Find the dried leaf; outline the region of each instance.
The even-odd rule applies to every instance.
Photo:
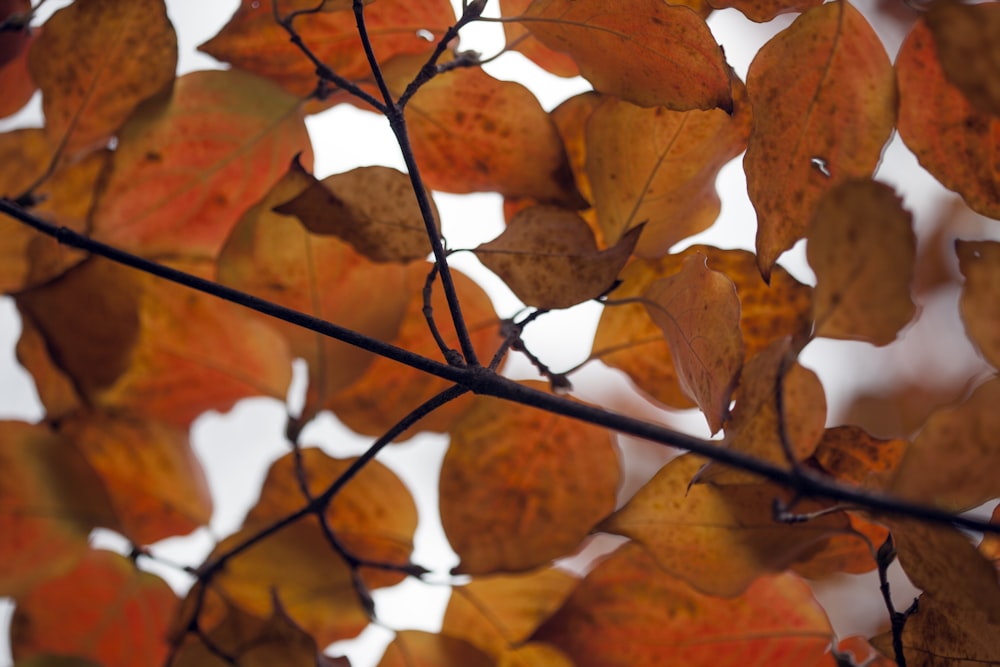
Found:
[[[513,21],[507,21],[503,23],[507,48],[519,52],[540,67],[557,76],[566,77],[574,77],[580,75],[579,65],[567,54],[548,48],[532,35],[525,26]],[[501,16],[509,19],[521,16],[534,0],[500,0],[499,4]]]
[[[0,101],[0,118],[5,118],[15,113],[25,106],[38,88],[31,76],[28,67],[28,56],[32,45],[37,39],[42,29],[38,28],[33,30],[7,31],[0,38],[0,90],[5,91]],[[12,0],[5,9],[0,9],[0,21],[4,21],[13,13],[26,13],[30,11],[30,0]]]
[[[719,431],[728,416],[731,397],[743,365],[744,346],[740,328],[740,304],[734,283],[723,274],[709,269],[705,255],[695,254],[688,256],[677,275],[655,281],[645,292],[646,306],[651,318],[661,328],[668,342],[681,389],[702,409],[712,433]]]
[[[881,479],[897,467],[908,446],[905,440],[875,438],[859,426],[846,425],[826,429],[814,453],[814,458],[824,471],[842,481],[857,485],[882,486]]]
[[[669,5],[658,0],[638,0],[625,4],[607,0],[534,0],[522,18],[523,25],[546,47],[569,54],[597,91],[646,107],[662,106],[676,110],[720,108],[727,111],[733,110],[729,70],[722,52],[702,18],[686,7]]]
[[[1000,243],[987,241],[975,242],[955,240],[955,251],[958,257],[960,269],[965,279],[960,301],[961,317],[968,335],[982,356],[995,368],[1000,368]]]
[[[412,630],[398,631],[379,663],[377,667],[493,667],[494,663],[488,656],[464,640],[444,635]]]
[[[901,46],[895,62],[899,91],[899,118],[897,126],[901,138],[918,159],[921,165],[946,187],[958,193],[972,209],[989,217],[1000,218],[1000,174],[996,162],[1000,144],[1000,117],[978,111],[965,97],[959,89],[949,83],[942,71],[932,33],[924,20],[919,20]]]
[[[782,571],[801,558],[808,558],[825,539],[849,528],[845,514],[830,514],[806,523],[783,523],[775,520],[773,506],[775,499],[788,500],[789,494],[776,485],[760,482],[736,486],[691,485],[691,480],[706,461],[690,454],[669,462],[621,509],[600,525],[600,529],[629,537],[640,543],[663,571],[683,580],[699,591],[711,596],[732,597],[742,594],[761,575]],[[819,508],[819,502],[797,504],[795,511],[809,512]]]
[[[731,115],[719,109],[681,112],[661,108],[642,108],[616,98],[606,98],[591,115],[586,128],[586,169],[600,226],[608,243],[615,243],[632,227],[645,223],[645,229],[636,250],[637,255],[647,258],[659,257],[680,241],[710,227],[718,216],[721,204],[714,185],[720,168],[746,149],[751,122],[750,110],[744,86],[735,78],[734,83],[735,110]]]
[[[177,60],[177,37],[167,15],[164,0],[111,0],[103,2],[75,3],[55,13],[45,24],[43,32],[31,49],[28,62],[32,77],[42,92],[46,127],[53,145],[63,143],[64,154],[71,158],[104,146],[141,102],[168,88],[174,79]]]
[[[902,206],[901,200],[890,187],[872,180],[847,180],[827,191],[818,202],[807,238],[807,257],[816,277],[813,305],[817,336],[867,341],[878,346],[892,343],[900,330],[915,316],[916,308],[909,293],[914,274],[916,242],[912,227],[912,217]]]
[[[640,226],[625,234],[613,247],[598,251],[593,234],[586,222],[572,211],[549,206],[534,206],[518,213],[499,237],[478,247],[473,251],[484,265],[503,279],[516,295],[528,305],[544,309],[566,308],[601,295],[611,287],[630,256],[642,230]]]
[[[842,532],[835,533],[819,544],[809,558],[794,563],[791,568],[796,574],[814,580],[824,579],[841,573],[858,574],[869,572],[876,568],[876,550],[885,540],[889,533],[886,527],[865,520],[849,512],[850,527]]]
[[[598,521],[613,510],[619,477],[617,456],[610,434],[604,429],[532,408],[480,396],[451,428],[451,444],[445,456],[440,479],[440,511],[443,528],[461,563],[454,569],[461,573],[478,574],[531,569],[574,550]],[[541,389],[541,382],[529,385]]]
[[[995,36],[1000,33],[1000,5],[993,3],[967,4],[946,0],[933,3],[923,19],[931,30],[941,68],[949,82],[959,88],[965,96],[980,113],[1000,115],[1000,43]]]
[[[895,119],[896,98],[893,70],[883,44],[863,16],[846,0],[841,0],[812,8],[761,48],[750,66],[747,81],[748,94],[754,110],[754,128],[744,160],[749,195],[759,217],[756,245],[761,274],[767,278],[779,256],[804,236],[817,202],[826,191],[845,179],[869,176],[877,165]]]
[[[556,126],[565,147],[578,190],[589,203],[593,201],[592,189],[586,172],[587,148],[586,134],[592,113],[607,98],[593,91],[588,91],[569,98],[553,109],[550,115]],[[603,247],[606,245],[599,229],[595,229],[599,245]],[[510,220],[514,215],[505,215],[505,219]]]
[[[214,257],[249,203],[262,197],[286,170],[293,156],[304,151],[303,162],[308,168],[311,162],[311,147],[297,99],[286,94],[270,82],[233,70],[195,72],[177,79],[171,96],[153,99],[141,106],[122,129],[114,159],[92,216],[94,237],[108,244],[146,256]]]
[[[804,582],[791,575],[762,578],[737,598],[729,599],[703,595],[666,573],[636,544],[627,544],[597,566],[579,586],[563,609],[537,632],[536,639],[552,643],[567,653],[577,667],[650,667],[668,665],[699,667],[736,664],[752,667],[817,664],[823,656],[831,638],[831,626]]]
[[[759,23],[768,22],[780,14],[792,12],[802,12],[821,4],[823,0],[708,0],[709,4],[716,9],[735,8],[751,20]]]

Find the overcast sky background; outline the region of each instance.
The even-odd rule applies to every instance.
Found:
[[[245,400],[229,413],[204,415],[192,429],[195,448],[205,465],[217,510],[209,530],[159,544],[155,553],[180,562],[196,564],[218,538],[235,530],[257,495],[268,464],[288,451],[283,436],[286,406],[270,399]],[[863,344],[822,341],[808,346],[803,362],[818,372],[827,390],[831,425],[857,387],[878,384],[881,373],[914,350],[930,350],[928,364],[945,378],[969,373],[975,357],[960,331],[944,330],[933,323],[955,318],[954,294],[926,304],[920,326],[912,327],[901,342],[881,352]],[[402,169],[404,164],[383,118],[344,105],[307,119],[316,154],[315,173],[320,178],[364,165],[381,164]],[[587,357],[600,309],[593,303],[544,316],[524,336],[529,347],[555,370],[571,367]],[[222,66],[194,49],[221,29],[239,3],[235,0],[167,0],[169,14],[178,32],[181,73]],[[13,353],[20,326],[10,298],[0,297],[0,418],[36,421],[43,416],[30,378],[17,365]],[[473,247],[502,231],[501,197],[494,195],[436,195],[445,234],[452,248]],[[379,458],[412,486],[422,517],[436,517],[436,475],[446,444],[444,437],[424,435],[390,448]],[[896,139],[887,150],[878,177],[898,189],[920,230],[951,197],[915,161]],[[448,588],[409,581],[393,589],[374,593],[379,616],[387,627],[436,630],[448,595]],[[710,231],[683,242],[752,249],[755,231],[753,210],[747,197],[739,158],[725,167],[718,182],[724,205],[720,220]],[[709,24],[738,74],[744,78],[752,56],[770,36],[790,23],[794,17],[781,17],[763,27],[749,22],[732,9],[710,16]],[[527,84],[548,110],[589,86],[582,79],[564,80],[547,74],[514,52],[485,66],[490,75]],[[637,402],[622,376],[591,363],[573,379],[583,396],[611,406],[628,406],[651,417],[663,416],[650,406]],[[357,455],[371,443],[349,432],[329,415],[309,426],[303,440],[337,456]],[[417,535],[414,561],[433,569],[441,578],[456,561],[435,521],[423,521]],[[500,281],[482,269],[470,253],[455,255],[453,264],[475,276],[490,294],[500,316],[511,316],[521,305]],[[372,626],[358,642],[343,646],[357,667],[375,663],[392,632]],[[491,56],[504,46],[499,24],[476,24],[463,30],[461,46]],[[842,633],[867,632],[885,611],[877,606],[862,612],[856,606],[834,618]],[[41,124],[40,104],[37,95],[24,113],[0,122],[0,130]],[[800,244],[781,261],[800,279],[812,281]],[[707,436],[700,415],[671,415],[671,422]],[[630,452],[655,462],[660,450],[627,441]],[[903,34],[876,24],[892,55]],[[156,569],[180,591],[191,582],[171,569]],[[123,550],[122,541],[109,533],[94,536],[99,545]],[[522,361],[508,367],[515,377],[534,377],[533,369]],[[0,628],[9,620],[11,604],[0,605]],[[44,6],[43,17],[67,3],[50,0]],[[0,667],[12,663],[6,648],[0,644]],[[862,2],[855,4],[871,18],[874,4]],[[823,586],[824,599],[836,599],[835,587]],[[302,390],[301,376],[291,390],[293,402]],[[869,576],[862,584],[877,594],[877,586]],[[486,16],[498,14],[495,0],[489,3]]]

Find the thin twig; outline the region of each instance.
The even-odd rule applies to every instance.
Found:
[[[907,619],[918,610],[918,598],[914,599],[910,606],[903,612],[897,611],[892,598],[887,574],[888,568],[895,559],[896,553],[892,538],[891,532],[878,550],[876,559],[880,584],[880,589],[890,620],[892,639],[895,661],[898,667],[906,667],[906,662],[902,640],[903,632]]]

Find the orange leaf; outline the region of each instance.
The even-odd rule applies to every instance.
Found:
[[[31,46],[40,33],[40,29],[29,30],[9,30],[0,35],[0,90],[5,91],[0,101],[0,118],[5,118],[19,111],[31,99],[37,87],[29,72],[28,65],[28,56]],[[0,10],[0,21],[4,21],[13,13],[29,13],[31,8],[29,0],[14,0],[7,11]]]
[[[118,530],[135,544],[144,545],[177,535],[185,535],[209,522],[212,511],[212,501],[203,471],[191,447],[187,432],[155,421],[143,420],[127,414],[92,413],[83,413],[61,420],[59,429],[72,441],[103,481],[119,523]]]
[[[478,68],[462,68],[438,75],[422,87],[406,106],[406,117],[413,150],[427,186],[431,189],[459,193],[487,191],[510,197],[528,197],[541,201],[580,207],[582,203],[576,189],[565,151],[554,123],[531,92],[520,84],[495,79]]]
[[[1000,479],[991,474],[970,474],[970,471],[1000,470],[1000,411],[996,410],[1000,402],[1000,379],[993,378],[980,385],[968,398],[958,405],[938,410],[931,414],[911,446],[904,455],[889,486],[891,492],[907,499],[940,505],[959,510],[971,509],[986,501],[1000,496]]]
[[[473,574],[526,570],[573,551],[598,521],[613,510],[619,477],[618,462],[612,436],[604,429],[528,407],[480,396],[451,429],[452,440],[444,459],[440,481],[440,513],[445,532],[460,561],[455,571]],[[538,389],[542,384],[528,383]]]
[[[605,97],[593,91],[588,91],[569,98],[553,109],[550,115],[563,141],[578,190],[588,202],[593,202],[593,194],[586,170],[586,158],[587,150],[586,133],[590,118],[594,110],[601,104]],[[599,246],[605,247],[604,238],[599,238]],[[599,230],[594,231],[600,236]],[[513,216],[506,216],[508,220]]]
[[[844,179],[871,175],[880,158],[882,148],[890,135],[895,117],[895,88],[892,67],[881,41],[863,16],[845,0],[814,7],[762,47],[750,66],[746,85],[754,113],[754,128],[744,160],[748,192],[759,217],[756,245],[761,274],[767,279],[778,257],[804,235],[816,203],[825,192]]]
[[[962,274],[965,278],[960,301],[961,317],[968,335],[982,356],[995,368],[1000,368],[1000,243],[984,241],[976,242],[956,240],[955,249]]]
[[[550,644],[539,642],[529,642],[503,654],[498,663],[498,667],[576,667],[566,654]]]
[[[70,441],[42,426],[4,420],[0,426],[0,532],[4,537],[0,542],[0,595],[20,595],[41,581],[70,569],[86,550],[89,531],[97,525],[114,525],[109,503],[100,479]]]
[[[560,570],[548,567],[522,574],[475,577],[467,585],[454,587],[442,623],[442,633],[465,640],[497,659],[524,643],[535,631],[539,625],[552,615],[563,603],[579,580]]]
[[[705,255],[694,254],[687,257],[677,275],[655,281],[645,292],[646,306],[650,316],[663,332],[668,342],[681,388],[703,411],[713,434],[719,430],[728,416],[731,395],[736,386],[744,358],[744,346],[740,328],[740,305],[734,283],[723,274],[709,269]]]
[[[660,107],[645,109],[615,98],[607,98],[591,115],[586,128],[586,168],[599,223],[608,242],[615,243],[628,230],[640,224],[646,225],[636,251],[640,257],[652,258],[663,255],[676,243],[711,226],[719,214],[721,204],[714,187],[719,169],[746,148],[751,121],[744,85],[736,79],[734,83],[735,110],[732,116],[721,110],[677,112]]]
[[[579,586],[563,609],[541,629],[535,638],[552,643],[567,653],[578,667],[658,667],[669,664],[702,667],[737,664],[747,667],[817,664],[830,644],[832,629],[806,584],[791,574],[760,579],[738,598],[726,599],[703,595],[661,570],[639,545],[627,544],[598,565]]]
[[[807,238],[807,257],[816,277],[813,305],[816,323],[815,336],[860,340],[879,346],[893,342],[901,328],[912,319],[917,310],[909,293],[914,274],[916,242],[912,227],[912,217],[902,206],[901,200],[890,187],[872,180],[850,180],[842,182],[821,196]]]
[[[904,455],[908,444],[904,439],[880,439],[872,436],[859,426],[846,425],[826,429],[814,453],[815,460],[825,471],[839,480],[858,485],[872,485],[881,486],[879,479],[895,469]]]
[[[351,555],[370,561],[406,566],[413,549],[413,535],[417,525],[417,511],[412,497],[406,486],[387,468],[375,460],[367,464],[334,498],[327,511],[329,525]],[[264,481],[258,502],[248,513],[243,526],[261,528],[298,510],[306,504],[295,468],[297,458],[291,452],[273,463]],[[354,463],[355,459],[335,459],[316,448],[304,448],[300,450],[303,474],[313,497],[320,495]],[[366,585],[373,588],[399,583],[403,575],[391,571],[367,569]]]
[[[42,92],[46,126],[53,145],[64,143],[65,154],[71,158],[105,145],[142,101],[166,89],[174,79],[177,60],[177,37],[167,15],[164,0],[112,0],[104,2],[75,3],[57,12],[45,23],[44,30],[32,47],[28,62],[32,77]]]
[[[325,407],[335,413],[340,421],[356,432],[379,437],[416,407],[449,386],[448,382],[381,357],[374,360],[359,381],[327,400]],[[480,359],[489,360],[500,343],[498,332],[499,319],[487,294],[469,278],[452,268],[452,274],[474,346]],[[441,354],[429,331],[423,308],[423,298],[419,290],[411,288],[405,317],[393,344],[410,351],[434,358]],[[445,432],[470,403],[471,396],[464,396],[434,411],[398,439],[403,440],[420,431]],[[450,323],[448,306],[438,279],[433,286],[431,307],[445,342],[452,349],[457,349],[458,343]],[[409,266],[409,286],[422,285],[430,268],[429,264],[416,263]],[[364,288],[360,288],[359,294],[366,294]]]
[[[759,23],[768,22],[780,14],[791,12],[801,12],[822,4],[822,0],[708,0],[709,4],[715,9],[735,8],[751,20]]]
[[[934,38],[934,42],[941,68],[949,82],[957,87],[980,113],[1000,115],[1000,43],[995,36],[1000,33],[1000,6],[995,3],[968,5],[947,0],[932,3],[924,19]]]
[[[16,660],[47,654],[72,655],[90,659],[104,667],[133,667],[138,664],[162,664],[168,655],[167,632],[169,623],[178,606],[178,600],[167,584],[156,576],[138,570],[132,561],[108,551],[90,550],[72,571],[43,583],[18,599],[11,627],[11,650]]]
[[[359,168],[340,174],[336,174],[319,181],[309,175],[310,185],[293,199],[274,208],[275,213],[296,216],[311,233],[322,235],[333,235],[347,242],[362,255],[376,262],[402,262],[425,258],[431,251],[426,228],[409,177],[404,173],[388,167],[372,166]],[[432,209],[436,226],[441,226],[432,202]],[[301,168],[296,160],[292,168]]]
[[[241,0],[240,6],[225,27],[211,39],[198,47],[202,51],[239,69],[266,77],[298,97],[306,96],[315,90],[318,80],[315,66],[289,39],[289,34],[275,22],[271,3],[254,0]],[[382,64],[395,55],[430,53],[435,43],[456,20],[451,3],[444,0],[413,2],[406,0],[379,0],[364,10],[366,24],[377,60]],[[341,76],[352,80],[370,76],[369,65],[359,38],[354,14],[347,10],[300,16],[294,23],[295,30],[317,58]],[[317,7],[316,0],[281,0],[279,7],[281,14]],[[425,30],[433,35],[431,42],[423,37]],[[346,4],[338,1],[334,5]]]
[[[791,569],[801,576],[815,580],[827,578],[840,573],[863,574],[876,568],[876,550],[885,540],[889,532],[885,527],[862,519],[855,515],[848,514],[850,525],[848,529],[834,534],[818,545],[813,553],[808,558],[792,564]]]
[[[525,26],[513,21],[505,21],[503,25],[506,38],[506,48],[519,52],[540,67],[557,76],[566,77],[580,76],[580,69],[574,60],[567,54],[552,50],[541,43],[528,30]],[[500,0],[499,4],[501,16],[509,19],[520,17],[531,4],[533,0]]]
[[[626,234],[613,246],[605,250],[598,250],[593,233],[585,221],[572,211],[549,206],[536,206],[524,210],[515,215],[501,235],[492,241],[479,245],[473,252],[484,265],[499,276],[525,304],[543,309],[562,309],[598,297],[610,288],[627,261],[641,233],[641,226]]]
[[[297,100],[267,81],[238,71],[201,71],[178,78],[169,98],[156,98],[141,106],[122,129],[113,163],[92,215],[94,237],[114,246],[148,256],[215,257],[225,239],[250,202],[259,199],[285,171],[294,154],[305,151],[304,164],[311,163],[310,143]]]
[[[731,112],[733,102],[730,87],[730,74],[722,51],[701,17],[687,7],[668,5],[658,0],[638,0],[625,4],[611,0],[535,0],[523,15],[522,23],[544,46],[566,53],[575,60],[583,74],[599,91],[645,107],[662,106],[677,110],[720,108]]]
[[[784,570],[798,559],[810,557],[814,549],[830,536],[849,527],[845,514],[832,514],[804,523],[783,523],[775,520],[773,506],[775,499],[788,500],[789,494],[776,485],[758,482],[751,484],[721,487],[690,483],[705,460],[687,454],[668,463],[621,509],[600,525],[600,529],[629,537],[642,544],[660,568],[708,595],[730,597],[738,596],[761,575]],[[818,503],[799,503],[794,510],[807,512],[820,508]]]
[[[412,630],[396,632],[394,640],[390,643],[377,667],[493,667],[494,663],[487,655],[463,640],[444,635]]]
[[[921,165],[946,187],[960,194],[971,208],[989,217],[1000,218],[1000,173],[997,169],[996,156],[1000,148],[1000,118],[976,110],[959,89],[949,83],[942,71],[932,33],[924,21],[920,19],[914,26],[901,47],[896,59],[896,71],[899,89],[899,110],[898,131],[905,144],[917,157]],[[970,68],[967,61],[962,67]]]

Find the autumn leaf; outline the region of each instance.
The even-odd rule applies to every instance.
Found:
[[[972,209],[989,217],[1000,218],[1000,183],[995,162],[1000,133],[1000,117],[978,111],[958,88],[949,83],[941,68],[933,35],[924,20],[918,20],[901,46],[895,65],[899,89],[899,117],[897,128],[904,143],[917,157],[921,165],[946,187],[958,193]]]
[[[456,572],[478,574],[531,569],[574,550],[598,521],[613,510],[619,477],[617,456],[611,437],[606,430],[528,407],[504,402],[486,396],[477,398],[450,430],[451,442],[445,456],[439,484],[441,521],[449,541],[460,559]],[[535,382],[528,385],[540,390],[542,383]]]
[[[912,227],[912,217],[902,206],[901,200],[890,187],[872,180],[847,180],[827,191],[817,203],[815,214],[807,235],[807,257],[816,277],[813,305],[816,336],[860,340],[879,346],[891,343],[900,331],[915,315],[916,309],[910,294],[914,273],[916,242]]]
[[[984,358],[995,368],[1000,368],[1000,275],[1000,244],[986,241],[976,242],[956,240],[955,249],[962,274],[965,278],[960,300],[960,312],[967,334]]]
[[[830,642],[832,629],[806,584],[790,574],[760,579],[737,598],[728,599],[704,595],[663,571],[639,545],[629,543],[601,562],[583,581],[560,612],[540,629],[535,638],[554,644],[568,654],[577,667],[650,667],[674,664],[695,667],[737,664],[753,667],[782,664],[806,665],[818,663]]]
[[[487,655],[463,640],[445,635],[412,630],[399,631],[387,648],[377,667],[491,667],[495,664]]]
[[[859,426],[846,425],[826,429],[813,454],[815,460],[822,469],[839,480],[857,485],[882,486],[887,474],[894,470],[905,453],[908,446],[906,441],[899,439],[882,439],[874,437]]]
[[[731,115],[719,109],[678,112],[659,107],[642,108],[615,98],[607,98],[591,113],[586,130],[586,174],[592,189],[598,221],[608,242],[614,243],[633,227],[645,223],[645,229],[636,250],[637,255],[650,259],[663,255],[676,243],[711,226],[718,216],[721,204],[714,184],[720,168],[746,149],[751,122],[750,109],[742,83],[734,79],[734,110]]]
[[[794,563],[790,569],[797,574],[812,580],[822,580],[840,574],[864,574],[877,568],[876,553],[878,546],[885,542],[889,532],[885,526],[861,518],[855,514],[848,512],[849,527],[833,534],[815,546],[811,555]]]
[[[579,67],[569,55],[548,48],[529,32],[527,28],[515,21],[504,21],[503,26],[506,39],[506,48],[519,52],[540,67],[555,75],[563,77],[572,77],[581,75]],[[531,4],[533,0],[500,0],[499,4],[501,16],[509,19],[520,17]]]
[[[178,606],[177,598],[166,583],[155,575],[137,570],[133,561],[108,551],[90,550],[73,570],[44,582],[18,598],[11,626],[11,651],[16,660],[47,654],[59,654],[88,658],[105,667],[132,667],[137,664],[162,664],[168,653],[166,634],[169,623]]]
[[[663,571],[681,579],[706,595],[731,598],[740,595],[761,575],[783,571],[796,561],[812,556],[812,551],[827,538],[846,529],[849,524],[844,514],[830,514],[808,522],[795,524],[778,522],[775,518],[773,506],[775,499],[787,500],[789,494],[776,485],[762,482],[724,487],[690,483],[705,461],[699,457],[687,454],[668,463],[619,510],[599,526],[601,530],[627,536],[643,545],[650,556]],[[794,510],[805,512],[817,509],[821,504],[810,502]]]
[[[642,231],[641,226],[633,229],[610,248],[599,250],[591,230],[584,220],[571,211],[549,206],[534,206],[518,213],[499,237],[476,248],[473,252],[484,265],[499,276],[523,302],[530,306],[545,309],[567,308],[605,293],[612,285],[627,261]]]
[[[959,88],[965,96],[980,113],[1000,115],[1000,44],[995,37],[1000,31],[1000,7],[993,3],[970,5],[945,0],[932,3],[923,20],[931,31],[941,68],[949,82]]]
[[[756,246],[761,274],[767,278],[779,256],[804,236],[816,204],[825,192],[845,179],[869,176],[876,167],[895,120],[895,89],[892,68],[882,43],[866,20],[847,0],[842,0],[812,8],[761,48],[748,69],[747,90],[754,112],[754,125],[744,162],[748,192],[758,215]]]
[[[706,256],[695,254],[686,259],[679,273],[654,282],[645,293],[646,306],[652,320],[660,327],[668,341],[681,388],[703,411],[713,434],[719,430],[728,416],[731,395],[736,386],[744,357],[744,346],[739,327],[740,306],[734,284],[724,274],[708,269]]]
[[[520,21],[545,46],[569,55],[598,92],[615,96],[644,107],[661,106],[676,110],[719,108],[732,111],[729,70],[722,52],[702,18],[686,7],[668,5],[658,0],[639,0],[625,4],[603,0],[534,0]]]
[[[250,203],[262,197],[285,171],[293,156],[301,152],[304,165],[311,165],[311,147],[297,100],[265,80],[237,71],[202,71],[178,78],[170,96],[153,99],[141,106],[120,131],[118,147],[92,215],[93,234],[98,240],[147,256],[215,257],[228,234]]]
[[[708,0],[708,4],[715,9],[735,8],[751,20],[760,23],[768,22],[780,14],[792,12],[802,12],[821,4],[823,0]]]
[[[555,124],[565,147],[578,190],[588,202],[593,202],[593,193],[586,171],[587,140],[586,135],[591,116],[596,108],[601,105],[605,97],[593,91],[588,91],[569,98],[552,110],[550,116]],[[599,236],[599,245],[605,245],[603,238]],[[513,216],[505,216],[508,221]],[[599,233],[600,229],[595,229],[595,233]]]
[[[42,30],[38,28],[31,30],[9,30],[0,37],[0,90],[5,91],[0,103],[0,118],[5,118],[19,111],[31,98],[38,87],[31,77],[28,67],[28,56],[31,46]],[[15,14],[24,15],[30,12],[30,0],[11,0],[0,7],[0,22],[8,20]]]
[[[57,12],[46,22],[42,33],[32,46],[28,63],[32,77],[42,92],[46,127],[53,145],[60,145],[65,156],[72,159],[90,150],[104,146],[141,102],[167,89],[174,79],[178,55],[176,34],[168,18],[164,0],[112,0],[105,2],[75,3]]]

